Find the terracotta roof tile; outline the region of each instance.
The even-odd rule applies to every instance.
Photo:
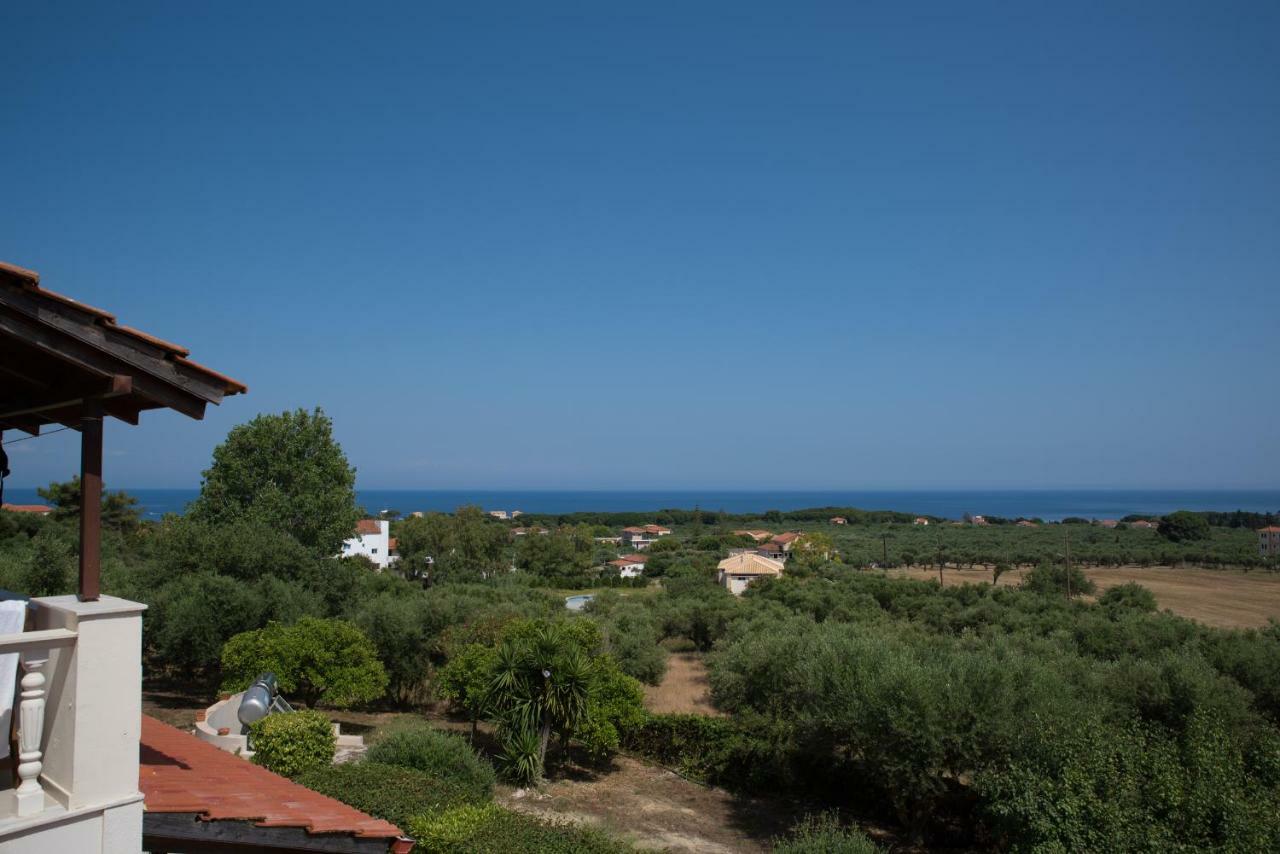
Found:
[[[318,793],[157,720],[143,714],[139,782],[147,811],[158,813],[196,813],[206,820],[245,820],[264,827],[300,827],[313,834],[344,833],[363,838],[384,838],[389,846],[405,837],[399,828]],[[394,845],[394,850],[407,850],[408,842]]]
[[[381,533],[381,528],[380,524],[377,520],[369,519],[363,519],[358,521],[355,532],[359,535],[376,535]]]
[[[13,504],[5,503],[0,506],[3,510],[11,512],[48,514],[52,512],[52,507],[45,505],[33,504],[29,505],[25,504]]]

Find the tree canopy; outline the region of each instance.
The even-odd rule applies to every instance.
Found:
[[[286,531],[315,554],[337,554],[343,540],[350,537],[358,519],[354,488],[356,474],[332,434],[332,421],[318,408],[309,413],[301,409],[276,415],[264,414],[232,429],[224,442],[214,450],[212,466],[204,472],[201,494],[191,506],[188,514],[192,520],[222,525],[240,521],[255,521]]]

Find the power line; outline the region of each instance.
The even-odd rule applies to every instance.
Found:
[[[23,437],[2,442],[2,444],[6,446],[20,442],[43,437],[67,430],[75,429],[67,426],[64,426],[57,429],[34,435],[30,435]]]

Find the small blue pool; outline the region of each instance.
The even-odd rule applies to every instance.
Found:
[[[594,599],[594,594],[583,594],[566,597],[565,607],[572,611],[580,611],[584,608],[586,604]]]

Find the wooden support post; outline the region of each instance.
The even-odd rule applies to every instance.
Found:
[[[102,476],[103,408],[100,400],[86,400],[81,419],[81,493],[79,583],[78,598],[82,601],[97,601],[100,593]]]

